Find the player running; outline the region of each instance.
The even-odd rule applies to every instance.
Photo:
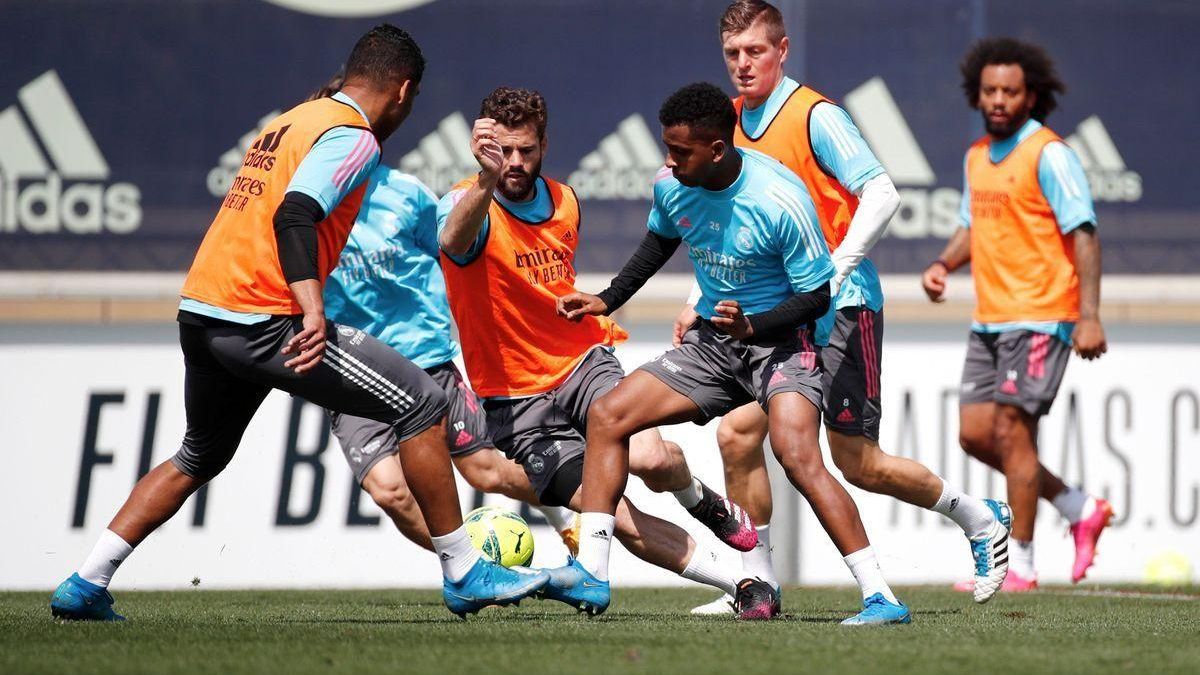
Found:
[[[540,174],[546,146],[547,111],[543,96],[535,91],[502,87],[492,92],[482,103],[480,117],[474,124],[471,149],[482,169],[477,176],[462,182],[443,198],[438,213],[445,279],[470,382],[482,399],[497,448],[522,464],[541,503],[579,509],[586,427],[596,399],[622,381],[625,372],[611,351],[628,334],[611,319],[590,317],[574,324],[556,316],[556,298],[574,292],[574,259],[580,233],[579,203],[572,189]],[[745,551],[755,545],[753,525],[740,508],[715,494],[692,476],[678,445],[664,442],[656,430],[649,428],[634,439],[630,467],[654,492],[671,491],[681,504],[729,546]],[[613,504],[619,517],[609,521],[607,535],[615,534],[632,553],[648,562],[736,595],[741,572],[719,564],[717,557],[675,525],[639,511],[630,501],[618,495]],[[545,596],[581,608],[590,606],[589,592],[572,574],[553,578],[543,591]],[[747,600],[745,611],[764,611]]]
[[[844,624],[908,623],[910,610],[893,596],[872,553],[855,504],[846,490],[824,467],[817,436],[822,399],[820,362],[813,339],[816,321],[830,308],[830,284],[837,272],[821,233],[812,199],[801,181],[779,162],[758,152],[733,147],[737,116],[729,99],[713,84],[692,84],[669,96],[658,114],[669,159],[655,182],[647,235],[640,248],[606,290],[595,296],[576,292],[559,300],[560,313],[578,321],[617,310],[686,242],[702,292],[697,308],[702,318],[683,336],[682,345],[641,367],[595,404],[588,428],[579,559],[568,566],[596,588],[588,600],[594,613],[603,612],[609,601],[606,571],[613,509],[624,488],[630,436],[657,425],[711,420],[753,400],[767,410],[773,449],[793,485],[806,497],[835,544],[848,561],[866,596],[864,610]],[[755,580],[760,592],[778,598],[770,583]]]
[[[1001,585],[1007,570],[1007,507],[1002,503],[968,496],[918,462],[884,453],[879,444],[883,296],[878,273],[866,254],[883,234],[900,201],[892,182],[847,113],[823,95],[783,74],[789,46],[781,13],[773,5],[759,0],[741,0],[730,5],[721,18],[720,33],[727,70],[739,96],[733,100],[740,119],[733,142],[739,147],[756,149],[781,161],[804,181],[812,199],[837,272],[833,281],[834,307],[818,327],[816,342],[821,346],[824,423],[833,461],[848,482],[866,491],[888,495],[947,516],[963,530],[975,561],[976,602],[987,602]],[[743,556],[746,571],[778,586],[771,561],[768,530],[772,503],[763,450],[769,424],[761,406],[750,404],[728,414],[717,429],[730,497],[746,505],[759,528],[760,546]],[[699,614],[729,613],[729,598],[721,598],[693,610]],[[676,322],[677,341],[698,316],[687,307]],[[846,558],[852,569],[857,559]],[[869,550],[855,556],[873,556]]]
[[[82,566],[58,587],[50,602],[53,615],[70,619],[119,620],[107,587],[116,570],[138,544],[173,515],[193,492],[217,475],[231,459],[252,416],[271,389],[280,389],[337,412],[366,417],[392,426],[399,444],[398,454],[441,561],[444,603],[459,616],[493,604],[510,604],[539,590],[548,581],[547,573],[510,571],[481,558],[464,529],[442,424],[447,405],[446,394],[424,371],[383,343],[352,327],[334,324],[325,317],[321,286],[334,266],[365,196],[366,179],[378,162],[380,146],[410,114],[426,64],[418,46],[405,31],[385,23],[372,29],[357,42],[347,62],[345,83],[340,93],[299,105],[271,121],[247,153],[241,169],[199,249],[183,287],[178,320],[185,363],[185,403],[188,425],[181,449],[139,481]]]
[[[939,257],[923,274],[923,288],[934,303],[942,300],[948,274],[970,262],[977,300],[960,390],[960,442],[967,453],[1005,474],[1013,514],[1010,574],[1002,589],[1023,592],[1038,587],[1032,544],[1039,496],[1050,501],[1071,524],[1076,550],[1071,580],[1080,581],[1094,561],[1096,542],[1114,514],[1109,502],[1067,485],[1038,462],[1038,420],[1051,409],[1072,349],[1087,361],[1098,358],[1108,349],[1099,316],[1100,247],[1090,189],[1077,156],[1044,122],[1064,88],[1047,54],[1036,45],[1006,38],[992,38],[975,43],[960,66],[968,104],[982,113],[987,134],[966,151],[961,224]]]

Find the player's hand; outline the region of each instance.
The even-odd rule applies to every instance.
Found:
[[[680,347],[684,336],[699,316],[693,306],[686,305],[675,320],[673,331],[673,347]]]
[[[564,296],[558,297],[556,301],[556,311],[558,315],[572,321],[578,322],[586,315],[604,315],[608,309],[607,305],[599,296],[578,292]]]
[[[1086,360],[1093,360],[1098,358],[1107,351],[1106,337],[1100,321],[1096,319],[1086,319],[1078,322],[1073,333],[1072,341],[1074,350],[1078,355]]]
[[[484,178],[494,182],[498,180],[504,166],[504,157],[500,146],[496,139],[495,119],[487,118],[479,118],[474,123],[472,133],[471,150],[480,166]]]
[[[753,335],[753,328],[747,317],[742,311],[738,302],[733,300],[720,300],[715,307],[716,314],[711,320],[712,324],[721,331],[740,341]]]
[[[304,314],[302,321],[303,330],[292,338],[280,352],[284,354],[298,354],[283,365],[292,369],[298,374],[303,374],[315,367],[321,362],[326,346],[326,318],[320,314]]]
[[[944,264],[940,262],[934,262],[926,268],[922,276],[922,286],[927,295],[932,302],[939,303],[944,301],[944,295],[946,288],[946,282],[948,274],[948,270]]]

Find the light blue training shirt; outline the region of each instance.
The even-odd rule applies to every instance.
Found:
[[[647,226],[651,231],[668,238],[681,238],[688,248],[702,296],[695,307],[700,316],[711,318],[718,300],[737,300],[745,315],[766,312],[797,293],[809,292],[833,278],[835,270],[817,219],[814,206],[804,183],[781,163],[755,150],[737,149],[743,160],[739,177],[728,187],[719,191],[684,186],[666,169],[661,170],[654,185],[654,196]]]

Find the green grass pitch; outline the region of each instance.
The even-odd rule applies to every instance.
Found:
[[[987,606],[975,606],[968,597],[942,588],[914,587],[899,589],[916,614],[910,626],[845,629],[836,622],[852,613],[858,598],[852,589],[798,588],[785,591],[785,619],[766,623],[741,623],[725,618],[690,618],[687,609],[714,596],[701,589],[617,589],[610,612],[591,621],[556,603],[525,601],[520,608],[490,609],[463,622],[449,614],[434,591],[262,591],[117,592],[117,609],[132,619],[124,624],[58,623],[49,617],[47,593],[0,593],[0,673],[287,673],[487,674],[616,673],[982,673],[1200,673],[1200,588],[1047,589],[1033,594],[999,596]]]

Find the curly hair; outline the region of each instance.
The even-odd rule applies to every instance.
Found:
[[[975,43],[967,53],[960,66],[962,77],[962,89],[971,108],[978,108],[982,69],[987,65],[1016,64],[1023,70],[1026,88],[1037,96],[1029,116],[1042,123],[1057,106],[1057,94],[1065,93],[1066,87],[1060,78],[1050,57],[1040,46],[1011,38],[985,38]]]
[[[498,87],[481,102],[480,116],[493,119],[500,124],[510,128],[515,128],[530,122],[534,123],[539,139],[544,139],[546,130],[548,117],[545,99],[539,91],[523,88]]]
[[[659,110],[658,118],[664,128],[683,124],[693,130],[701,129],[712,132],[717,138],[732,143],[737,117],[730,99],[720,88],[709,83],[699,82],[684,86],[669,96]]]
[[[426,62],[420,48],[408,32],[393,25],[385,23],[376,26],[361,37],[355,45],[345,65],[345,80],[364,79],[374,83],[390,83],[408,80],[418,83],[422,80]]]
[[[723,40],[726,33],[739,34],[749,29],[758,22],[764,23],[768,32],[768,39],[774,44],[778,45],[782,38],[786,36],[786,30],[783,18],[779,9],[773,5],[762,0],[738,0],[728,6],[722,15],[719,24],[719,34]]]

